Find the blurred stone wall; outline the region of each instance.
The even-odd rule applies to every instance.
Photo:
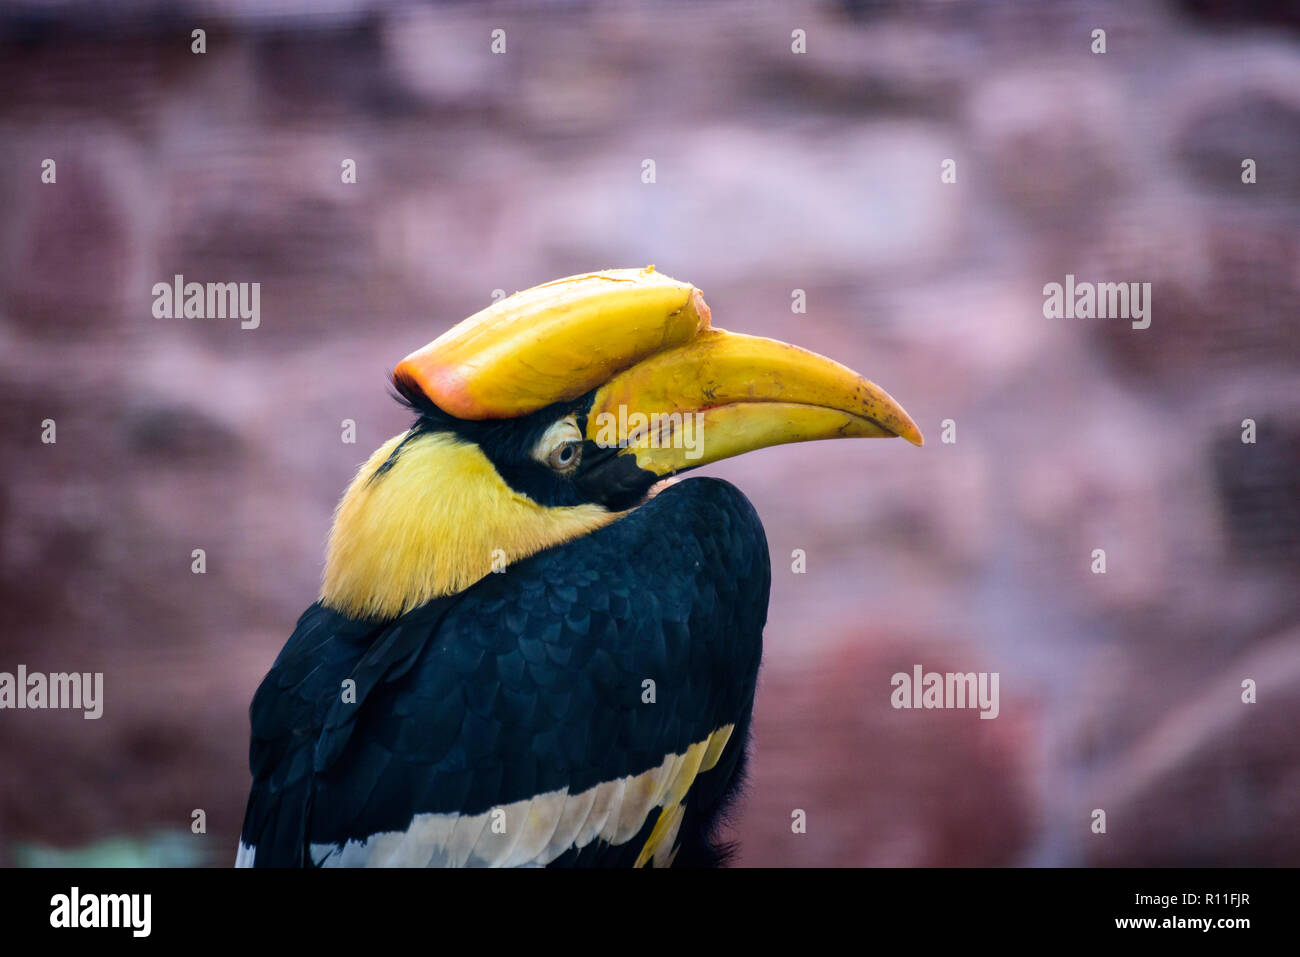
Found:
[[[227,3],[12,4],[0,12],[0,436],[0,670],[104,671],[105,715],[0,711],[0,863],[32,863],[77,847],[106,859],[229,864],[247,796],[247,704],[316,587],[331,508],[358,464],[407,420],[387,395],[386,374],[400,357],[505,292],[578,271],[649,264],[703,288],[719,326],[778,337],[833,356],[886,386],[914,415],[928,443],[824,443],[767,450],[707,469],[744,488],[767,525],[775,573],[749,789],[731,824],[742,864],[1294,864],[1300,861],[1300,295],[1300,51],[1292,17],[1245,21],[1223,4],[597,4]],[[889,676],[913,668],[999,673],[1001,713],[894,710]],[[195,281],[261,282],[261,323],[153,318],[153,284],[179,273]],[[1066,278],[1152,283],[1152,323],[1043,317],[1043,286]],[[206,810],[208,834],[190,834],[192,809]],[[1258,704],[1242,704],[1242,680],[1258,682]],[[191,53],[192,29],[206,29],[207,53]],[[1258,182],[1242,184],[1242,158],[1256,160]],[[193,549],[206,550],[206,575],[191,573]],[[1090,831],[1095,808],[1107,811],[1107,834]],[[41,183],[43,159],[57,161],[56,183]],[[505,55],[489,50],[495,28],[506,30]],[[44,419],[57,422],[57,443],[41,443]],[[356,421],[357,443],[341,442],[343,419]],[[1258,424],[1255,444],[1241,442],[1244,418]],[[343,160],[356,161],[357,183],[341,182]]]

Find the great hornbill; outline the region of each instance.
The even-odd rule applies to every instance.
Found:
[[[251,790],[236,863],[247,866],[380,865],[715,865],[726,859],[717,828],[742,776],[769,593],[770,569],[764,530],[751,504],[732,484],[705,477],[659,487],[674,474],[767,445],[828,438],[900,436],[920,446],[917,426],[885,391],[829,359],[777,341],[713,329],[700,291],[647,268],[574,276],[517,293],[467,319],[397,365],[395,390],[416,416],[413,427],[385,443],[361,468],[335,512],[320,599],[306,611],[251,702]]]

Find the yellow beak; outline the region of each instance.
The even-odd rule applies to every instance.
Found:
[[[620,373],[596,391],[587,420],[587,438],[603,448],[615,444],[634,453],[638,466],[661,476],[773,445],[833,438],[901,436],[919,447],[923,435],[900,405],[884,390],[834,361],[779,341],[710,329],[683,345],[655,355]]]
[[[637,467],[664,476],[770,445],[830,438],[899,436],[918,446],[924,441],[914,421],[885,390],[832,360],[785,343],[711,328],[709,310],[697,288],[657,273],[647,270],[614,270],[560,280],[518,293],[466,320],[401,362],[393,375],[408,388],[420,391],[446,412],[466,420],[518,417],[559,402],[575,400],[595,390],[585,421],[586,438],[602,448],[617,448],[635,456]]]

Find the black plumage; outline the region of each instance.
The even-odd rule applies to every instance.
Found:
[[[674,485],[608,526],[577,540],[539,552],[451,597],[436,599],[388,622],[353,621],[317,603],[307,611],[253,699],[250,762],[254,780],[241,841],[256,848],[256,865],[287,866],[327,862],[332,848],[385,831],[405,831],[421,813],[473,815],[564,788],[572,795],[606,782],[650,770],[726,725],[736,726],[715,768],[698,775],[685,801],[676,865],[718,864],[715,825],[741,779],[770,585],[770,567],[763,529],[750,503],[730,483],[694,478]],[[655,824],[656,808],[635,838],[617,846],[600,841],[559,854],[549,865],[626,864],[635,860]],[[349,677],[356,682],[356,703],[344,703],[339,689]],[[644,680],[655,681],[655,703],[643,702]]]

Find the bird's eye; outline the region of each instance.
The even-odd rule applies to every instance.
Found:
[[[581,442],[567,441],[551,451],[548,457],[548,464],[557,471],[567,471],[577,465],[581,455]]]
[[[573,418],[567,417],[548,428],[533,453],[534,458],[557,472],[568,473],[576,469],[580,462],[582,450],[582,437]]]

